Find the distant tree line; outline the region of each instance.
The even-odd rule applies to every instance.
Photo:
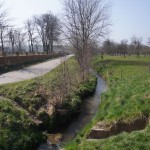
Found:
[[[58,42],[61,31],[60,21],[57,16],[54,15],[50,12],[42,14],[38,16],[34,16],[24,22],[24,27],[20,28],[16,28],[12,25],[10,24],[11,20],[8,16],[8,11],[4,9],[4,3],[1,3],[0,6],[0,51],[3,55],[7,52],[15,53],[17,52],[21,53],[25,51],[25,46],[29,45],[28,46],[28,51],[31,53],[38,52],[39,50],[39,46],[43,45],[42,46],[43,52],[48,53],[53,52],[53,46],[55,42]]]
[[[133,36],[131,39],[130,43],[129,41],[125,39],[120,41],[122,42],[118,43],[117,43],[109,39],[105,40],[103,43],[102,47],[100,49],[101,54],[106,53],[104,54],[115,55],[124,55],[122,56],[126,57],[126,55],[137,55],[137,57],[141,56],[139,55],[150,56],[150,38],[148,38],[148,40],[147,45],[142,44],[142,38],[140,37]]]
[[[64,39],[63,41],[67,43],[73,50],[81,70],[82,81],[86,80],[90,70],[90,65],[91,59],[93,55],[94,50],[100,50],[102,57],[104,53],[111,55],[122,55],[125,57],[133,54],[139,57],[141,54],[146,56],[150,54],[150,37],[148,40],[148,46],[142,44],[142,39],[135,36],[132,37],[130,43],[126,40],[122,40],[120,43],[116,43],[109,39],[104,42],[102,47],[100,49],[98,44],[105,36],[109,31],[109,26],[111,25],[110,18],[110,6],[111,6],[107,0],[63,0],[64,6],[64,12],[63,16],[61,20],[55,15],[50,12],[45,13],[40,15],[36,15],[25,21],[23,28],[16,28],[10,24],[10,20],[8,17],[8,11],[3,9],[3,4],[0,4],[0,50],[3,55],[8,51],[7,48],[8,46],[10,52],[14,53],[18,52],[21,53],[25,51],[25,45],[28,45],[28,51],[31,53],[37,52],[42,49],[44,53],[49,53],[53,52],[53,48],[55,43],[60,41],[60,37]]]
[[[60,21],[57,16],[54,15],[50,12],[39,15],[36,15],[29,19],[24,22],[24,27],[20,28],[16,28],[10,24],[10,20],[8,17],[8,13],[6,9],[5,11],[2,3],[0,6],[0,50],[3,55],[8,51],[7,48],[9,48],[9,51],[13,53],[21,53],[25,51],[25,45],[28,45],[28,50],[30,53],[39,52],[39,45],[43,47],[43,52],[48,53],[53,52],[53,45],[60,40],[60,35],[63,40],[63,42],[69,44],[74,52],[79,65],[80,66],[82,81],[86,80],[90,70],[90,64],[92,56],[92,52],[95,47],[95,45],[99,42],[100,38],[105,36],[108,32],[108,28],[110,25],[109,14],[110,16],[110,3],[106,0],[63,0],[64,5],[64,9],[63,16]]]

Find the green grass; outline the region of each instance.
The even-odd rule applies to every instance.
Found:
[[[143,116],[149,117],[150,115],[150,75],[148,66],[150,62],[150,57],[142,57],[138,58],[134,56],[129,56],[125,59],[120,56],[105,56],[103,61],[99,55],[93,61],[93,65],[94,69],[106,79],[108,86],[108,91],[102,95],[101,99],[101,103],[99,107],[99,111],[97,113],[95,117],[89,125],[79,133],[75,140],[67,144],[65,148],[67,150],[97,150],[95,149],[102,150],[109,150],[111,149],[120,150],[124,149],[129,150],[150,150],[149,138],[150,140],[150,124],[143,130],[130,133],[122,133],[118,135],[102,140],[91,141],[87,141],[86,138],[90,130],[96,123],[101,121],[106,122],[113,122],[120,121],[129,123],[134,120]]]
[[[66,122],[70,121],[72,114],[81,107],[82,102],[82,98],[89,95],[93,93],[95,88],[96,82],[96,78],[90,75],[86,82],[82,83],[80,76],[80,70],[76,60],[72,58],[67,61],[66,65],[68,70],[67,74],[64,75],[62,72],[63,68],[63,65],[59,66],[55,69],[43,76],[30,80],[14,83],[3,85],[0,86],[0,145],[0,149],[5,150],[12,149],[17,150],[21,150],[33,149],[36,145],[41,143],[46,138],[42,136],[42,132],[46,130],[49,131],[53,131],[53,129],[57,129],[61,125]],[[61,108],[70,110],[70,113],[63,116],[56,114],[49,115],[48,111],[45,107],[56,98],[65,87],[68,92],[63,98],[63,103],[61,104]],[[43,122],[43,126],[39,129],[35,124],[33,118],[35,117]],[[69,84],[67,80],[65,80],[66,76],[71,80]],[[58,105],[61,102],[57,101]],[[60,87],[64,84],[64,87]]]
[[[43,136],[41,132],[36,132],[38,131],[36,126],[35,125],[32,121],[27,114],[27,113],[25,110],[17,108],[15,105],[6,99],[1,98],[0,101],[0,149],[4,150],[15,149],[13,150],[20,149],[20,150],[27,149],[34,149],[39,142],[43,140],[44,140]]]
[[[16,102],[31,113],[36,114],[37,110],[41,107],[45,105],[47,102],[48,97],[46,96],[50,96],[51,92],[50,94],[51,87],[57,82],[57,75],[60,69],[60,67],[59,67],[54,70],[41,77],[36,78],[31,80],[21,81],[23,82],[14,83],[3,85],[0,86],[0,94]],[[70,60],[70,64],[74,63],[73,60]],[[72,70],[72,68],[69,69]]]
[[[125,133],[125,132],[117,136],[113,136],[109,138],[104,140],[86,141],[82,142],[79,148],[81,150],[108,150],[112,149],[119,150],[149,150],[150,148],[150,141],[149,143],[150,135],[150,126],[148,126],[145,130],[141,131],[135,131],[129,134],[130,133]]]
[[[60,66],[43,76],[30,80],[14,83],[3,85],[0,86],[0,95],[1,95],[12,100],[16,102],[29,112],[36,115],[38,109],[43,106],[47,104],[47,100],[52,101],[53,97],[52,96],[52,92],[53,90],[57,90],[58,82],[64,82],[63,76],[60,73],[62,69],[62,67]],[[91,77],[89,79],[90,82],[89,85],[87,83],[81,84],[80,76],[79,72],[79,68],[75,59],[70,59],[67,64],[69,69],[69,75],[71,78],[71,87],[70,92],[68,96],[69,98],[75,96],[73,95],[78,95],[81,97],[85,95],[84,91],[87,91],[87,93],[92,92],[94,88],[96,81],[95,83],[95,78]],[[93,86],[90,85],[91,82]],[[82,95],[79,94],[81,93]]]
[[[102,103],[100,106],[100,110],[98,114],[97,115],[97,120],[104,120],[102,119],[115,121],[119,120],[130,121],[134,118],[137,117],[144,115],[150,115],[150,110],[147,105],[150,105],[150,79],[149,66],[150,58],[148,57],[139,57],[141,58],[133,57],[128,57],[124,59],[124,58],[116,56],[117,57],[108,56],[103,60],[102,61],[99,57],[95,58],[94,63],[94,67],[96,71],[104,77],[108,83],[109,87],[108,92],[102,96]]]
[[[111,121],[111,120],[114,121],[122,120],[126,122],[132,121],[135,118],[145,115],[145,116],[150,115],[150,107],[149,109],[150,103],[150,76],[148,73],[146,76],[146,74],[143,76],[139,76],[127,78],[121,80],[114,84],[107,93],[103,95],[102,100],[102,105],[101,103],[100,109],[96,117],[97,117],[97,120],[103,120],[103,119]]]
[[[113,79],[113,80],[117,80],[121,78],[124,78],[134,76],[138,76],[146,74],[149,72],[149,68],[150,58],[148,57],[140,57],[138,58],[134,56],[130,56],[126,58],[124,58],[120,56],[105,56],[103,61],[98,55],[94,60],[93,64],[96,71],[102,75],[102,76],[106,78],[107,81]]]

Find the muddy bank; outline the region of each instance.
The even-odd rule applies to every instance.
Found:
[[[122,132],[130,132],[144,129],[147,126],[148,122],[148,118],[144,116],[139,118],[138,118],[128,123],[121,121],[116,122],[112,123],[108,123],[102,122],[97,123],[97,125],[92,128],[88,136],[87,135],[87,139],[102,139],[107,138],[111,136],[116,135]]]

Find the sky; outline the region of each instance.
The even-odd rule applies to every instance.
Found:
[[[138,37],[142,37],[143,39],[143,43],[147,44],[147,38],[150,37],[150,0],[113,0],[112,5],[112,20],[113,24],[111,28],[112,30],[111,34],[110,35],[111,38],[117,41],[119,41],[122,39],[128,39],[128,41],[130,41],[132,36],[134,35]]]
[[[135,35],[138,37],[142,37],[143,39],[143,43],[146,44],[147,42],[147,38],[150,37],[150,0],[109,0],[112,2],[111,15],[111,23],[112,21],[111,31],[108,37],[112,39],[117,42],[119,42],[123,39],[127,39],[130,43],[131,36]],[[34,15],[36,15],[44,13],[50,11],[55,14],[60,15],[63,10],[63,6],[62,5],[61,0],[2,0],[6,3],[5,5],[9,10],[10,17],[14,20],[12,23],[17,26],[19,27],[23,26],[24,21]]]

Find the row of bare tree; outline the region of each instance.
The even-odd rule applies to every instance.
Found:
[[[150,41],[149,37],[148,40],[147,45],[142,44],[142,39],[143,38],[134,36],[131,38],[131,42],[129,44],[128,42],[125,38],[125,40],[121,40],[121,42],[119,43],[117,43],[109,39],[105,40],[103,43],[103,45],[101,49],[101,53],[105,53],[111,55],[123,55],[125,57],[127,55],[137,55],[139,57],[140,55],[144,55],[145,56],[150,55]]]
[[[56,16],[49,12],[38,16],[35,16],[25,22],[25,27],[22,29],[15,29],[8,24],[7,13],[5,10],[1,9],[4,5],[0,5],[0,41],[2,53],[6,52],[5,51],[5,43],[9,44],[12,48],[12,53],[16,50],[21,51],[23,50],[23,46],[24,41],[28,42],[30,52],[33,52],[38,49],[38,45],[42,45],[44,52],[48,53],[53,51],[53,44],[58,41],[61,34],[66,43],[66,40],[73,49],[81,70],[82,80],[86,80],[86,78],[89,72],[90,65],[90,61],[92,56],[92,52],[96,43],[100,43],[101,37],[103,37],[108,33],[108,29],[110,25],[110,4],[108,0],[63,0],[64,5],[64,9],[63,20],[60,21]],[[143,47],[141,43],[142,39],[134,36],[131,40],[131,44],[128,45],[127,40],[122,40],[120,44],[117,44],[109,40],[106,40],[103,45],[103,49],[106,53],[114,55],[117,54],[123,54],[125,58],[126,53],[140,55],[142,47]],[[146,49],[145,54],[150,53]]]
[[[109,18],[109,14],[110,6],[107,0],[63,0],[64,4],[64,18],[62,22],[61,21],[62,26],[60,26],[60,20],[56,16],[51,13],[46,13],[39,16],[35,16],[25,22],[24,28],[18,29],[13,27],[8,23],[10,22],[7,16],[7,11],[3,9],[3,4],[0,5],[0,38],[1,50],[4,55],[6,46],[11,47],[11,51],[13,52],[17,51],[22,52],[24,43],[28,43],[30,53],[38,49],[38,45],[42,45],[44,52],[48,53],[53,51],[53,46],[54,42],[57,42],[59,38],[61,33],[62,33],[64,39],[70,43],[70,46],[72,46],[76,56],[78,62],[81,69],[82,77],[83,81],[86,80],[86,77],[89,72],[90,62],[92,52],[93,48],[93,43],[97,43],[101,37],[103,37],[107,34],[109,25],[110,25]]]
[[[39,16],[35,16],[31,19],[30,19],[25,22],[25,26],[27,31],[28,37],[29,47],[29,49],[32,53],[34,50],[34,45],[37,43],[42,43],[43,49],[44,52],[49,53],[53,51],[53,45],[55,41],[56,43],[59,39],[61,28],[59,19],[51,13],[49,12],[50,13],[46,13]]]
[[[23,52],[25,48],[25,44],[29,46],[29,52],[33,52],[38,51],[40,45],[44,46],[43,47],[43,51],[46,53],[49,53],[53,51],[53,44],[58,41],[60,34],[60,22],[58,18],[56,16],[49,12],[41,15],[32,17],[32,18],[25,21],[24,26],[23,28],[15,28],[14,26],[10,25],[11,19],[8,18],[8,11],[3,9],[3,3],[1,3],[0,6],[0,49],[2,54],[5,54],[7,50],[8,51],[7,47],[12,53],[17,52]]]

